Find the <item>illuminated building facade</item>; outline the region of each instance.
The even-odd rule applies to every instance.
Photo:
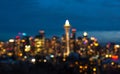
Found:
[[[75,51],[76,50],[75,46],[76,48],[76,43],[75,45],[76,41],[76,28],[75,30],[73,27],[71,36],[70,41],[70,51]]]
[[[70,52],[69,39],[69,35],[70,25],[68,20],[66,20],[64,27],[66,35],[66,48],[67,50],[65,54],[63,54],[68,56]]]
[[[44,51],[45,42],[44,31],[42,29],[40,32],[40,35],[37,35],[34,40],[35,42],[35,52],[38,53],[42,51],[43,49]]]

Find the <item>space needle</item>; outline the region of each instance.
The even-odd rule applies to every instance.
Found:
[[[64,25],[65,32],[66,36],[66,50],[67,50],[64,55],[68,56],[70,52],[69,40],[69,36],[70,26],[71,28],[69,21],[70,20],[66,20],[65,24]]]

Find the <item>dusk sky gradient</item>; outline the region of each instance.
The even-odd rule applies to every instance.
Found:
[[[0,0],[0,40],[3,39],[7,39],[16,35],[17,35],[18,32],[25,32],[29,34],[27,35],[36,35],[40,29],[44,29],[46,33],[47,36],[64,34],[64,30],[63,26],[65,22],[66,18],[67,19],[69,20],[72,27],[76,28],[78,33],[81,33],[82,31],[95,32],[94,34],[99,33],[101,33],[97,31],[99,31],[109,34],[106,36],[111,36],[111,38],[114,37],[120,39],[118,36],[120,37],[120,0]],[[104,38],[105,33],[104,35],[102,35]],[[99,35],[95,35],[98,36],[99,38]]]

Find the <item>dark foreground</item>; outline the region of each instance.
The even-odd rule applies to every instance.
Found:
[[[0,74],[120,74],[120,70],[118,69],[111,68],[109,67],[108,69],[104,70],[103,71],[99,70],[95,73],[91,73],[93,72],[91,70],[83,73],[80,73],[80,72],[79,68],[72,66],[71,67],[66,64],[67,63],[55,64],[47,62],[41,62],[36,64],[28,63],[20,61],[13,63],[0,63]]]

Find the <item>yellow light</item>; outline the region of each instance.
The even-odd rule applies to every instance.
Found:
[[[84,66],[79,66],[80,69],[84,68],[82,67]]]
[[[44,58],[44,62],[47,62],[46,58],[45,60]]]
[[[118,68],[120,68],[120,65],[118,65]]]
[[[95,37],[91,37],[91,40],[95,40]]]
[[[109,55],[110,59],[112,56],[113,55]]]
[[[89,61],[91,61],[93,60],[93,58],[89,58]],[[91,62],[91,63],[92,63],[93,62]]]
[[[25,40],[20,40],[23,42],[25,42]]]
[[[64,59],[63,57],[63,61],[66,61],[65,57]]]
[[[108,66],[106,64],[102,66],[105,68]]]
[[[30,45],[26,45],[25,48],[25,52],[29,52],[31,47]]]
[[[93,74],[98,74],[95,72],[93,72]]]
[[[88,46],[88,50],[89,49],[92,47]]]
[[[36,38],[34,41],[38,41],[40,40]]]
[[[23,54],[21,53],[17,54],[21,57]]]
[[[78,61],[76,61],[75,64],[78,65]]]
[[[96,71],[96,68],[93,68],[93,71]]]
[[[119,48],[120,46],[120,45],[115,45],[116,48]]]
[[[84,71],[80,70],[80,74],[81,73]]]
[[[89,67],[87,66],[83,67],[86,69]]]
[[[105,55],[106,58],[110,57],[108,56],[110,55]]]
[[[8,56],[12,56],[14,54],[12,53],[7,53]]]
[[[36,47],[38,48],[42,45],[37,44]]]
[[[111,65],[114,65],[114,62],[111,62]]]
[[[6,52],[5,48],[4,50],[3,48],[3,52]]]
[[[94,43],[95,46],[99,46],[99,44],[98,43]]]
[[[0,44],[0,48],[4,45]]]

